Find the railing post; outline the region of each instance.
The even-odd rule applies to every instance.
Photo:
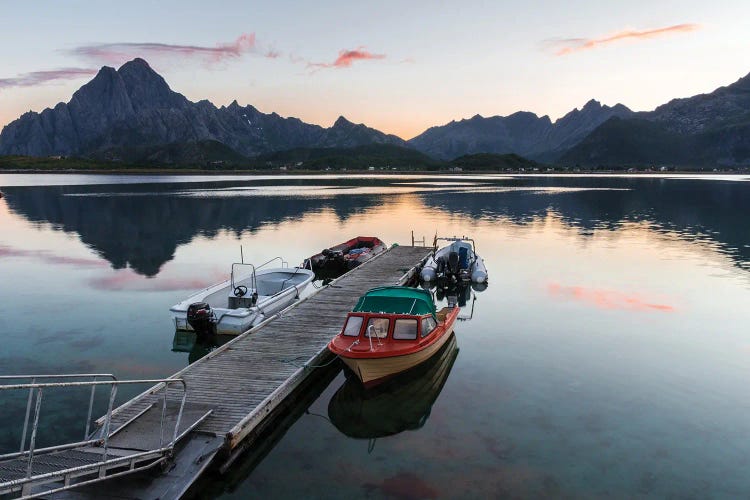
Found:
[[[28,427],[28,421],[30,413],[31,404],[33,397],[33,387],[29,389],[29,392],[25,417],[20,446],[20,452],[24,452],[27,431]],[[35,378],[32,378],[31,382],[32,386],[35,382]]]
[[[159,448],[163,448],[163,431],[167,405],[167,401],[168,383],[164,383],[164,394],[162,412],[160,423],[160,433]]]
[[[180,407],[175,424],[175,428],[170,448],[174,446],[176,442],[179,430],[179,428],[187,396],[187,387],[185,382],[183,378],[182,382],[183,390],[183,395],[181,401]]]
[[[104,450],[102,462],[107,460],[108,442],[110,431],[111,418],[113,407],[114,402],[117,390],[117,385],[114,383],[112,383],[107,413],[106,415],[105,424],[103,429],[104,433]]]
[[[42,400],[43,392],[42,388],[38,387],[35,407],[35,411],[34,420],[30,442],[29,455],[27,469],[27,478],[31,477],[32,469],[32,465],[35,447],[35,443],[36,439],[40,410]]]
[[[84,440],[88,438],[93,407],[96,385],[92,385],[89,404],[88,412],[87,416],[85,429]],[[96,375],[93,379],[93,383],[97,381]]]

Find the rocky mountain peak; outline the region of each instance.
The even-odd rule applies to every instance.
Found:
[[[136,58],[124,64],[116,71],[121,77],[135,109],[183,107],[185,100],[180,94],[174,93],[164,79],[148,65],[144,59]]]
[[[734,83],[728,86],[728,88],[738,90],[743,90],[745,91],[750,90],[750,72],[747,75],[739,79]]]
[[[348,120],[342,115],[337,118],[333,125],[333,128],[350,128],[356,125]]]
[[[600,102],[594,99],[590,99],[583,107],[580,111],[589,111],[598,110],[602,109],[602,106]]]

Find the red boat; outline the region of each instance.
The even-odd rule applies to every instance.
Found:
[[[386,250],[388,246],[376,237],[367,237],[359,236],[338,245],[325,249],[320,253],[313,256],[306,260],[302,267],[310,269],[317,273],[323,272],[329,274],[343,273],[350,270]]]
[[[427,360],[441,348],[449,338],[460,309],[456,306],[436,310],[432,297],[427,290],[405,287],[391,286],[371,289],[361,297],[353,310],[348,315],[343,329],[328,345],[329,350],[340,357],[366,387],[374,386]]]

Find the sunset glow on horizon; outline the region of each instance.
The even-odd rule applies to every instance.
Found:
[[[448,4],[386,2],[376,7],[333,1],[316,6],[281,2],[270,5],[254,5],[232,0],[208,7],[195,1],[150,3],[133,1],[122,11],[97,2],[25,4],[7,3],[1,23],[3,66],[0,76],[0,128],[27,111],[38,111],[66,101],[104,65],[115,67],[140,56],[165,78],[170,87],[195,102],[206,98],[217,106],[237,102],[329,128],[339,116],[409,139],[434,126],[477,115],[492,116],[527,110],[554,120],[594,98],[609,106],[620,102],[636,111],[647,111],[674,98],[709,92],[745,76],[750,70],[745,57],[747,38],[744,20],[750,15],[750,4],[734,0],[717,5],[694,2],[662,2],[656,5],[641,0],[615,5],[581,1],[564,4],[546,1],[520,6],[509,2]]]

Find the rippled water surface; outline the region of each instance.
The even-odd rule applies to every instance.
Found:
[[[163,377],[175,372],[202,353],[175,352],[168,308],[194,290],[225,278],[242,245],[245,259],[260,263],[280,254],[293,265],[324,248],[358,235],[376,235],[388,243],[410,244],[412,231],[431,242],[433,235],[472,235],[491,275],[488,290],[469,293],[453,343],[408,381],[367,395],[334,370],[226,476],[202,482],[197,495],[355,498],[522,497],[625,497],[736,498],[750,495],[750,267],[750,182],[740,177],[529,177],[495,176],[290,177],[260,176],[228,177],[0,175],[0,330],[4,338],[0,367],[1,373],[112,372],[121,378]],[[40,439],[80,438],[87,399],[81,394],[46,401]],[[26,399],[4,395],[0,442],[7,452],[18,446]],[[121,399],[136,393],[122,390]]]

